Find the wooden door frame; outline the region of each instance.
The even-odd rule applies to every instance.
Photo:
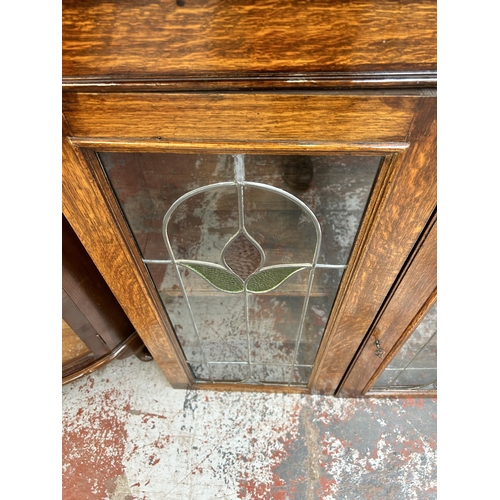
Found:
[[[437,213],[435,212],[407,260],[378,315],[346,372],[337,390],[337,395],[343,397],[359,396],[367,394],[375,382],[411,335],[437,299]],[[369,395],[400,397],[411,395],[421,397],[436,397],[436,390],[420,391],[384,391],[370,391]],[[382,357],[375,356],[375,339],[379,340],[384,352]]]
[[[263,390],[334,394],[414,245],[436,206],[435,115],[435,97],[423,90],[420,95],[401,95],[397,92],[380,93],[330,92],[304,94],[270,93],[205,94],[165,93],[87,94],[65,93],[63,103],[63,211],[65,215],[156,361],[174,388],[192,387],[259,391],[261,387],[227,384],[196,384],[156,293],[152,290],[148,273],[134,248],[129,230],[109,192],[104,174],[92,165],[91,150],[164,151],[174,152],[185,151],[250,152],[320,154],[376,154],[391,157],[386,169],[387,177],[372,198],[366,214],[371,214],[362,225],[318,354],[308,388],[266,386]],[[209,121],[200,121],[200,116],[210,117]]]

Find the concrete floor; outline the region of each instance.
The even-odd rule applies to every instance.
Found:
[[[339,399],[323,396],[173,390],[156,364],[131,357],[124,360],[118,360],[90,375],[63,387],[63,500],[150,500],[225,499],[340,500],[437,499],[436,460],[436,399]]]

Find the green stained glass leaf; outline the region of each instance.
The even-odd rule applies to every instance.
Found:
[[[194,271],[206,280],[216,288],[229,293],[238,293],[244,291],[243,283],[232,273],[224,269],[218,267],[214,267],[202,264],[197,264],[191,263],[189,264],[183,263],[184,266]]]
[[[305,267],[289,266],[291,267],[283,267],[267,269],[263,270],[249,278],[247,285],[247,291],[255,293],[262,293],[270,291],[276,288],[292,275],[301,270]]]

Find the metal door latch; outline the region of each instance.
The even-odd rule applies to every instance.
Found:
[[[385,352],[381,347],[380,342],[378,339],[375,339],[375,347],[376,345],[375,355],[381,358],[384,356]]]

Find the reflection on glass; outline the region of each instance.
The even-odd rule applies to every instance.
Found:
[[[99,156],[195,377],[199,381],[218,381],[266,384],[306,385],[314,362],[329,314],[381,161],[380,157],[362,157],[239,155],[194,155],[102,153]]]
[[[377,380],[371,390],[437,390],[437,301],[429,310],[415,330]]]

